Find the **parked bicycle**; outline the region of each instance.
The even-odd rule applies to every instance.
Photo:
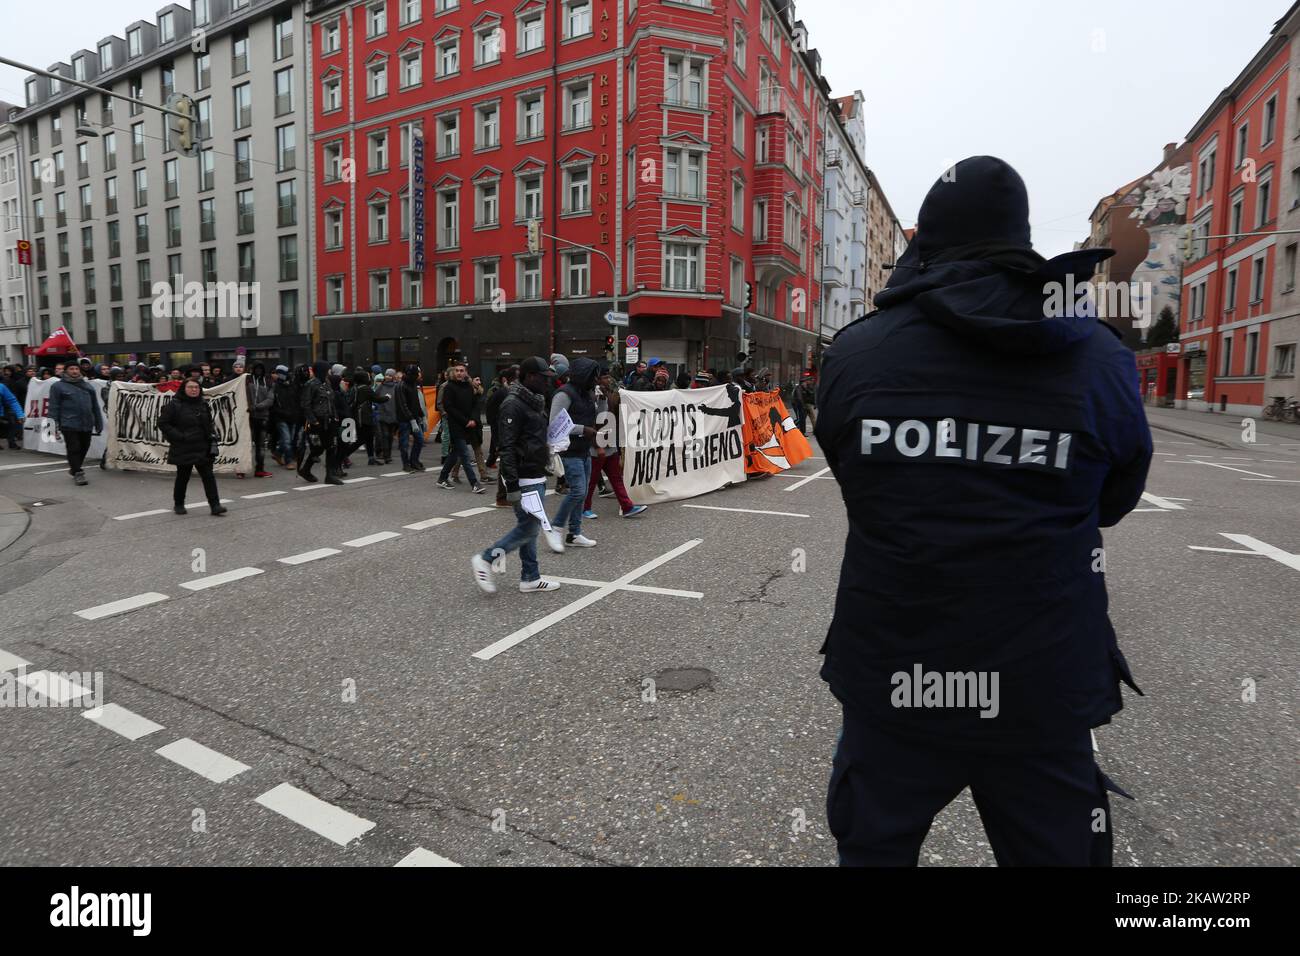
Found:
[[[1268,420],[1274,420],[1294,423],[1300,420],[1300,401],[1294,400],[1289,401],[1283,396],[1273,397],[1272,403],[1263,409],[1263,417]]]

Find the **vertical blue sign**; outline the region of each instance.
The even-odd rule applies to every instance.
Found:
[[[409,233],[410,253],[410,271],[420,273],[425,272],[425,214],[424,209],[425,187],[424,162],[424,142],[422,133],[413,128],[410,137],[409,185],[410,225]]]

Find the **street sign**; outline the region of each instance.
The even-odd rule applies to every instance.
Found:
[[[612,326],[621,327],[625,327],[629,325],[629,314],[620,312],[610,311],[605,314],[605,321]]]
[[[626,351],[625,363],[629,365],[637,364],[640,361],[639,356],[639,347],[629,347]]]
[[[626,337],[625,343],[627,348],[634,349],[639,348],[640,341],[639,336],[632,334]]]
[[[1170,343],[1166,345],[1166,354],[1180,354],[1182,350],[1181,343]]]

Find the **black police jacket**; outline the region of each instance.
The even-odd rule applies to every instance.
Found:
[[[875,301],[881,311],[845,329],[824,355],[815,433],[840,484],[850,521],[834,615],[823,650],[822,675],[841,702],[901,734],[931,742],[1017,752],[1072,742],[1122,709],[1119,681],[1135,686],[1110,624],[1100,528],[1114,525],[1139,502],[1152,452],[1133,356],[1111,328],[1091,317],[1044,318],[1045,278],[1064,279],[1073,269],[1084,282],[1097,259],[1069,253],[1030,276],[981,261],[960,261],[900,272]],[[999,700],[992,706],[970,706],[972,679],[982,675]]]

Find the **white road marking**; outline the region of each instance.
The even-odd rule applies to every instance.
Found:
[[[1169,513],[1166,509],[1160,508],[1134,508],[1132,513]]]
[[[345,846],[375,827],[375,823],[359,817],[288,784],[283,783],[256,798],[257,803],[322,836],[341,846]]]
[[[480,507],[458,512],[451,514],[455,518],[466,518],[493,512],[498,509],[491,507]]]
[[[44,697],[59,704],[64,704],[91,694],[91,690],[58,674],[48,671],[39,671],[18,677],[18,681],[24,684]]]
[[[159,755],[211,781],[221,783],[251,768],[247,765],[228,757],[189,738],[183,738],[154,751]]]
[[[282,490],[268,492],[241,496],[241,500],[254,500],[267,498],[277,496],[285,495],[289,492]]]
[[[460,867],[461,865],[423,848],[417,848],[393,866],[397,867]]]
[[[172,509],[157,509],[153,510],[119,516],[115,516],[112,520],[122,521],[131,520],[139,518],[163,514],[170,513]]]
[[[1230,533],[1220,533],[1220,536],[1244,547],[1248,550],[1238,550],[1189,546],[1193,550],[1267,557],[1296,571],[1300,571],[1300,555],[1294,554],[1250,536]]]
[[[1263,483],[1300,483],[1300,480],[1272,479],[1267,479],[1247,478],[1241,480]]]
[[[725,512],[750,514],[802,518],[809,518],[810,516],[806,514],[791,513],[745,509],[727,508],[710,506],[692,505],[684,505],[682,507],[699,510],[707,510]]]
[[[447,523],[453,523],[453,519],[446,517],[440,517],[410,524],[404,526],[405,529],[413,531],[421,531]]]
[[[188,509],[191,508],[200,508],[209,504],[205,499],[190,503],[186,503],[185,507]],[[219,504],[227,504],[231,503],[233,499],[229,499],[219,498]]]
[[[61,463],[41,461],[32,463],[0,465],[0,471],[5,471],[43,467],[49,464],[66,464],[66,461]],[[66,469],[54,469],[57,471],[66,471]]]
[[[345,479],[342,481],[346,485],[377,480],[377,476],[365,476],[361,477]]]
[[[472,655],[476,659],[487,661],[510,649],[535,635],[619,590],[622,586],[630,583],[703,543],[701,539],[694,539],[637,568],[608,585],[603,586],[591,593],[525,627],[518,630]]]
[[[110,703],[98,708],[85,711],[82,716],[130,740],[136,740],[163,729],[163,725],[154,722],[118,705]]]
[[[1172,499],[1162,498],[1143,491],[1141,498],[1151,504],[1154,504],[1160,509],[1172,511],[1181,510],[1187,510],[1181,505],[1175,503]],[[1140,510],[1148,510],[1146,509],[1137,509]]]
[[[31,666],[30,662],[18,656],[4,650],[0,648],[0,672],[22,669]]]
[[[198,579],[181,583],[180,586],[188,590],[197,591],[208,589],[264,573],[262,569],[254,567],[244,567]]]
[[[334,487],[324,482],[320,482],[301,486],[296,486],[291,490],[298,491],[318,490],[318,489]]]
[[[789,487],[783,490],[788,493],[798,489],[821,477],[831,471],[830,467],[826,467],[820,471]]]
[[[1210,462],[1201,460],[1197,463],[1209,466],[1262,478],[1270,478],[1274,477],[1265,474],[1252,472],[1230,466]]]
[[[1090,730],[1092,746],[1094,753],[1100,753],[1096,737],[1095,730]]]
[[[360,548],[396,538],[402,536],[397,532],[381,532],[342,543],[345,547]]]
[[[332,548],[322,548],[319,549],[284,558],[279,559],[279,562],[287,565],[298,565],[318,560],[335,555],[343,553],[341,550]]]
[[[585,587],[598,588],[610,587],[619,590],[641,593],[680,597],[695,599],[703,599],[704,594],[700,592],[631,585],[619,585],[613,582],[608,582],[551,576],[550,579],[559,583]]]
[[[77,616],[87,620],[95,620],[130,611],[169,599],[167,595],[156,592],[147,592],[132,597],[82,610],[75,612]]]
[[[798,480],[808,477],[800,474],[776,473],[771,477],[792,480]],[[825,476],[815,475],[807,480],[813,480],[836,481],[837,479],[833,476]]]
[[[40,476],[66,472],[66,468],[57,468],[55,469],[33,473],[34,476]]]
[[[405,472],[394,472],[390,473],[383,473],[380,477],[389,478],[400,477],[404,477],[409,473]]]

